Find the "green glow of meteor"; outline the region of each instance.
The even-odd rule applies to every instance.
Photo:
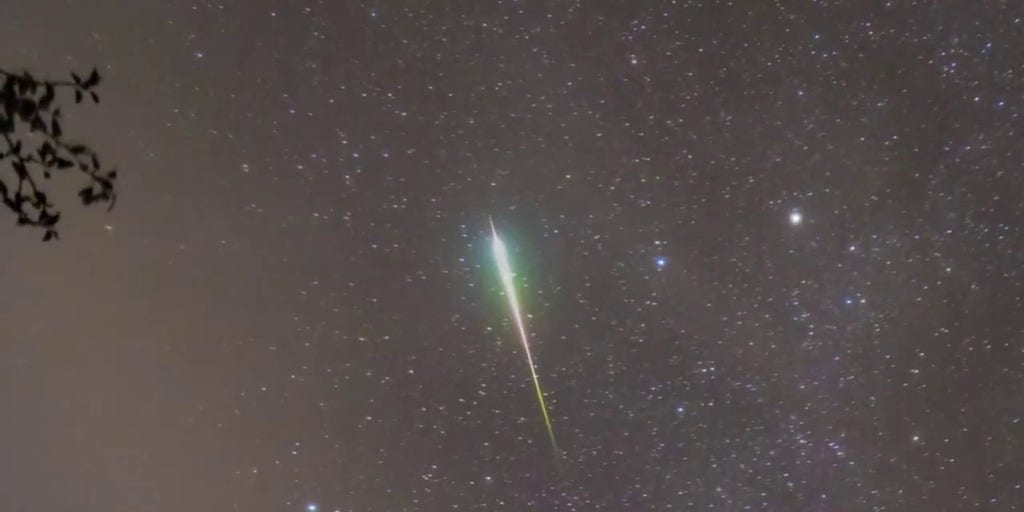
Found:
[[[528,362],[534,386],[552,447],[557,454],[558,450],[549,415],[534,364],[517,296],[513,279],[513,274],[505,245],[499,237],[497,233],[492,220],[491,225],[493,238],[492,245],[501,280],[512,311],[513,316]]]

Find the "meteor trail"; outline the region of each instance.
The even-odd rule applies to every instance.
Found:
[[[492,247],[502,283],[505,290],[527,359],[536,393],[553,450],[557,454],[558,450],[549,415],[534,364],[519,304],[515,290],[513,275],[506,248],[504,244],[498,235],[492,219],[489,219],[492,230]]]

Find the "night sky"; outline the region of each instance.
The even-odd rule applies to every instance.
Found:
[[[0,505],[3,511],[755,511],[1024,511],[1024,4],[1010,1],[622,1],[0,0],[0,67],[55,77],[100,66],[102,103],[66,109],[66,130],[121,169],[118,206],[110,213],[75,203],[73,182],[57,194],[63,214],[60,242],[43,244],[38,230],[15,227],[13,215],[0,216]],[[492,254],[489,215],[509,248],[533,353],[561,451],[553,452]]]

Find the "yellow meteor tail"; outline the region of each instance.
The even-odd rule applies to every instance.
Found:
[[[541,408],[544,420],[550,440],[553,449],[557,455],[559,451],[553,430],[552,424],[550,418],[539,382],[539,380],[535,372],[533,372],[534,385]]]

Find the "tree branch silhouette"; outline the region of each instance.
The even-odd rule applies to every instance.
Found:
[[[62,125],[62,112],[58,102],[58,94],[72,92],[75,105],[89,97],[95,104],[100,101],[95,89],[102,79],[95,67],[85,79],[71,72],[71,81],[37,79],[28,72],[15,73],[0,68],[0,79],[4,80],[0,92],[0,134],[6,147],[0,147],[0,161],[9,161],[11,173],[0,173],[0,202],[16,216],[18,225],[37,227],[44,230],[43,241],[58,239],[56,227],[60,219],[60,214],[41,185],[55,176],[75,172],[84,177],[85,186],[77,193],[83,204],[108,203],[108,212],[117,200],[114,185],[117,175],[116,170],[103,168],[96,152],[85,144],[69,142],[64,136]]]

